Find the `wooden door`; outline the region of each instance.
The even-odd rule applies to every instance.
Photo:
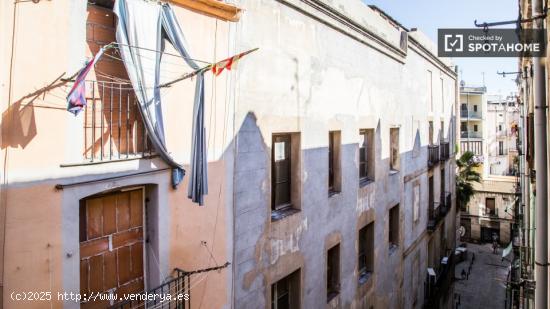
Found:
[[[80,209],[80,290],[82,295],[94,293],[118,294],[119,299],[125,293],[136,293],[144,290],[144,242],[143,188],[133,190],[108,194],[87,199],[81,202]],[[110,305],[109,301],[82,304],[82,308],[104,308]]]

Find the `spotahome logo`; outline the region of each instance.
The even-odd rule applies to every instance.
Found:
[[[546,52],[546,31],[542,30],[522,29],[523,30],[509,29],[438,29],[438,56],[443,57],[533,57],[544,56]]]

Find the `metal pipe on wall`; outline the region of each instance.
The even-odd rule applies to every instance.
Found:
[[[547,148],[546,101],[546,90],[545,57],[533,57],[533,68],[534,108],[535,159],[536,181],[536,212],[535,277],[536,284],[535,295],[535,307],[538,309],[548,309],[548,226],[547,222],[548,218],[547,204],[548,200],[547,177]],[[533,0],[532,5],[533,16],[543,15],[543,7],[542,0]],[[536,19],[534,22],[534,29],[544,29],[544,19]]]

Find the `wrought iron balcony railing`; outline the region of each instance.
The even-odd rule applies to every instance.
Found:
[[[89,162],[124,159],[152,155],[152,148],[142,121],[133,89],[126,84],[104,81],[88,81],[87,105],[84,114],[84,158]]]
[[[440,146],[438,145],[428,145],[428,166],[431,167],[439,163],[440,159]]]
[[[448,142],[441,142],[440,147],[440,159],[441,161],[445,161],[449,159],[450,157],[450,143]]]

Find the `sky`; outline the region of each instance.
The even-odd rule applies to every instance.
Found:
[[[433,42],[437,42],[437,28],[474,28],[474,19],[479,23],[513,20],[517,19],[518,13],[518,0],[407,0],[362,0],[367,4],[373,4],[380,8],[407,28],[417,28],[431,38]],[[453,62],[459,66],[459,78],[465,81],[467,85],[478,86],[487,86],[488,93],[506,95],[518,91],[514,81],[516,75],[508,75],[504,78],[495,72],[500,71],[513,72],[517,71],[517,58],[452,58]]]

